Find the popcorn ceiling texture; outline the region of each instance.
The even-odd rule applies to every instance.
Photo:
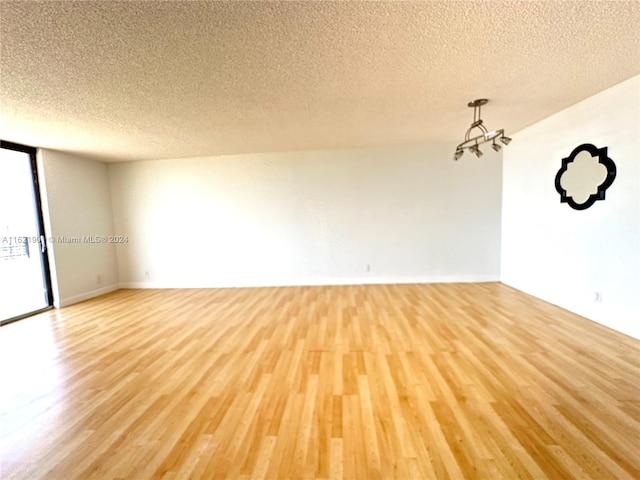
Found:
[[[473,117],[465,103],[480,96],[492,100],[482,113],[488,128],[506,128],[507,135],[615,84],[640,73],[640,1],[554,1],[309,2],[115,1],[12,2],[1,0],[0,5],[0,138],[110,160],[173,158],[224,154],[433,142],[458,143]]]

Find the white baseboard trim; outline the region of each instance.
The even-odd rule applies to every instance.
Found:
[[[499,275],[471,275],[469,276],[431,276],[409,277],[361,277],[339,278],[307,278],[276,282],[209,282],[205,281],[199,282],[173,282],[161,281],[139,282],[124,282],[119,284],[119,288],[126,289],[176,289],[199,288],[236,288],[269,287],[316,286],[347,285],[405,284],[455,283],[473,283],[496,282],[500,281]]]
[[[568,311],[620,333],[624,334],[637,340],[640,340],[640,329],[637,325],[637,313],[617,308],[617,306],[610,306],[605,309],[603,304],[588,304],[552,296],[544,292],[537,291],[528,287],[513,283],[509,280],[506,281],[502,280],[502,283],[518,291]]]
[[[65,298],[61,298],[58,302],[54,302],[55,308],[65,307],[86,300],[118,290],[120,288],[118,284],[114,284],[80,294]]]

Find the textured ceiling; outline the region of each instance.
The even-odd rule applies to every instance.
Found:
[[[0,7],[0,137],[7,140],[114,160],[170,158],[220,154],[414,143],[460,141],[473,116],[465,103],[480,96],[492,100],[482,112],[487,126],[512,133],[585,98],[640,73],[640,1],[496,1],[354,2],[73,1],[0,1]]]

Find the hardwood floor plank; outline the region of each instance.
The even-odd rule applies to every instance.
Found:
[[[5,479],[345,479],[497,479],[640,478],[640,342],[498,283],[474,284],[392,285],[171,290],[124,290],[0,327],[0,478]]]

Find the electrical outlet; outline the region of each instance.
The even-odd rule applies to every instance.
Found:
[[[366,267],[366,272],[370,272],[371,271],[371,267],[370,264],[367,264]]]
[[[101,274],[97,274],[96,276],[96,280],[97,284],[101,284],[102,282],[102,278]]]
[[[594,302],[597,303],[602,303],[602,292],[600,291],[595,291],[594,294]]]

